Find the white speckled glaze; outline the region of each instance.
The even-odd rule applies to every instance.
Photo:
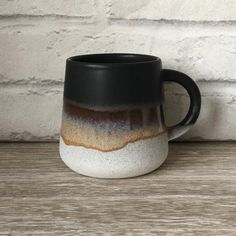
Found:
[[[69,145],[65,144],[62,138],[60,138],[60,155],[65,164],[70,168],[76,172],[84,175],[93,177],[102,178],[124,178],[133,177],[146,174],[158,168],[165,160],[167,156],[168,152],[168,139],[166,131],[165,133],[158,135],[157,137],[145,139],[130,143],[121,149],[107,152],[100,151],[93,149],[89,149],[81,146],[77,146]]]

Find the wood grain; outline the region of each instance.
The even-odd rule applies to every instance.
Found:
[[[153,173],[136,178],[112,180],[95,179],[82,176],[71,171],[64,165],[59,157],[57,143],[1,143],[0,148],[0,235],[236,235],[236,143],[174,143],[170,145],[170,154],[163,166]]]

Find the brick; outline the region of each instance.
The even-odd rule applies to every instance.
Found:
[[[83,54],[90,53],[104,53],[115,52],[146,53],[150,50],[151,46],[152,37],[147,36],[146,33],[140,32],[136,32],[130,28],[127,29],[114,26],[107,28],[103,31],[92,37],[86,41],[85,41],[76,48],[76,51]]]
[[[34,16],[41,15],[39,16],[47,15],[51,15],[74,16],[80,16],[85,17],[94,16],[95,12],[94,0],[56,0],[58,1],[52,0],[45,1],[39,0],[33,0],[35,1],[29,0],[1,0],[0,7],[0,15],[36,15]]]
[[[156,37],[153,45],[151,53],[161,57],[163,61],[163,66],[166,68],[170,68],[179,70],[183,70],[183,71],[191,76],[196,80],[217,80],[236,81],[236,73],[235,69],[236,65],[236,36],[234,35],[225,36],[219,35],[213,35],[211,36],[195,36],[181,39],[175,38],[164,38]]]
[[[29,81],[36,80],[40,81],[49,80],[61,81],[64,79],[64,75],[66,58],[76,54],[80,54],[80,52],[76,50],[82,42],[91,37],[100,28],[95,25],[87,26],[80,25],[79,29],[77,23],[71,23],[66,21],[52,22],[48,21],[40,24],[34,23],[27,25],[27,22],[22,24],[6,26],[3,30],[0,31],[0,42],[1,40],[0,49],[1,53],[0,62],[1,65],[0,72],[1,81]]]
[[[59,136],[60,125],[62,105],[62,85],[53,85],[49,86],[32,87],[28,86],[13,86],[0,88],[0,105],[1,109],[0,118],[0,140],[29,140],[33,141],[48,140],[57,140]],[[198,121],[194,127],[185,135],[180,140],[236,140],[236,125],[235,121],[236,113],[236,95],[235,97],[236,86],[236,82],[198,82],[202,95],[202,110]],[[187,112],[188,104],[188,97],[185,91],[170,83],[165,86],[165,95],[166,99],[165,106],[167,125],[174,124],[181,120]]]
[[[236,21],[236,4],[235,0],[206,0],[202,1],[196,0],[157,0],[153,0],[145,1],[147,0],[138,1],[138,5],[135,1],[129,1],[109,0],[107,15],[110,18],[138,19],[143,20],[143,19],[152,20],[169,20],[192,21]]]
[[[13,87],[7,88],[1,88],[0,97],[0,105],[1,109],[0,118],[1,125],[0,130],[0,140],[26,140],[30,141],[45,140],[54,140],[58,138],[60,124],[62,104],[62,92],[58,93],[49,93],[43,96],[40,94],[34,93],[30,93],[24,86],[20,88]],[[39,91],[43,88],[39,87],[38,89]]]
[[[125,0],[108,0],[106,1],[107,5],[107,16],[111,18],[121,18],[126,16],[133,12],[134,12],[140,9],[146,5],[148,1],[142,0],[129,1]]]

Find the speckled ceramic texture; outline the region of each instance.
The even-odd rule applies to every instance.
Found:
[[[76,172],[88,176],[100,178],[125,178],[143,175],[152,171],[158,168],[165,160],[167,156],[168,152],[168,142],[166,133],[159,136],[133,142],[118,150],[108,152],[104,152],[93,149],[85,148],[81,146],[66,145],[61,137],[60,142],[60,154],[62,159],[67,166]]]
[[[65,99],[63,109],[63,116],[61,129],[60,146],[60,155],[65,164],[73,170],[84,175],[103,178],[123,178],[136,176],[144,174],[154,170],[160,166],[166,158],[168,150],[168,142],[167,133],[163,122],[163,118],[161,109],[157,107],[134,108],[130,107],[129,109],[120,111],[116,109],[107,111],[98,111],[91,109],[81,107]]]

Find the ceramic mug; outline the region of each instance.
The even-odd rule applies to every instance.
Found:
[[[199,115],[201,103],[201,96],[198,88],[194,81],[185,74],[172,70],[162,69],[161,59],[155,56],[138,54],[115,54],[96,54],[76,56],[67,59],[65,77],[63,113],[60,140],[60,156],[67,166],[76,172],[89,176],[103,178],[124,178],[142,175],[157,169],[167,158],[168,150],[168,141],[178,137],[186,132],[196,121]],[[163,86],[164,81],[173,81],[183,86],[188,92],[190,99],[190,106],[186,117],[177,125],[170,127],[166,127],[162,108],[164,95]]]

